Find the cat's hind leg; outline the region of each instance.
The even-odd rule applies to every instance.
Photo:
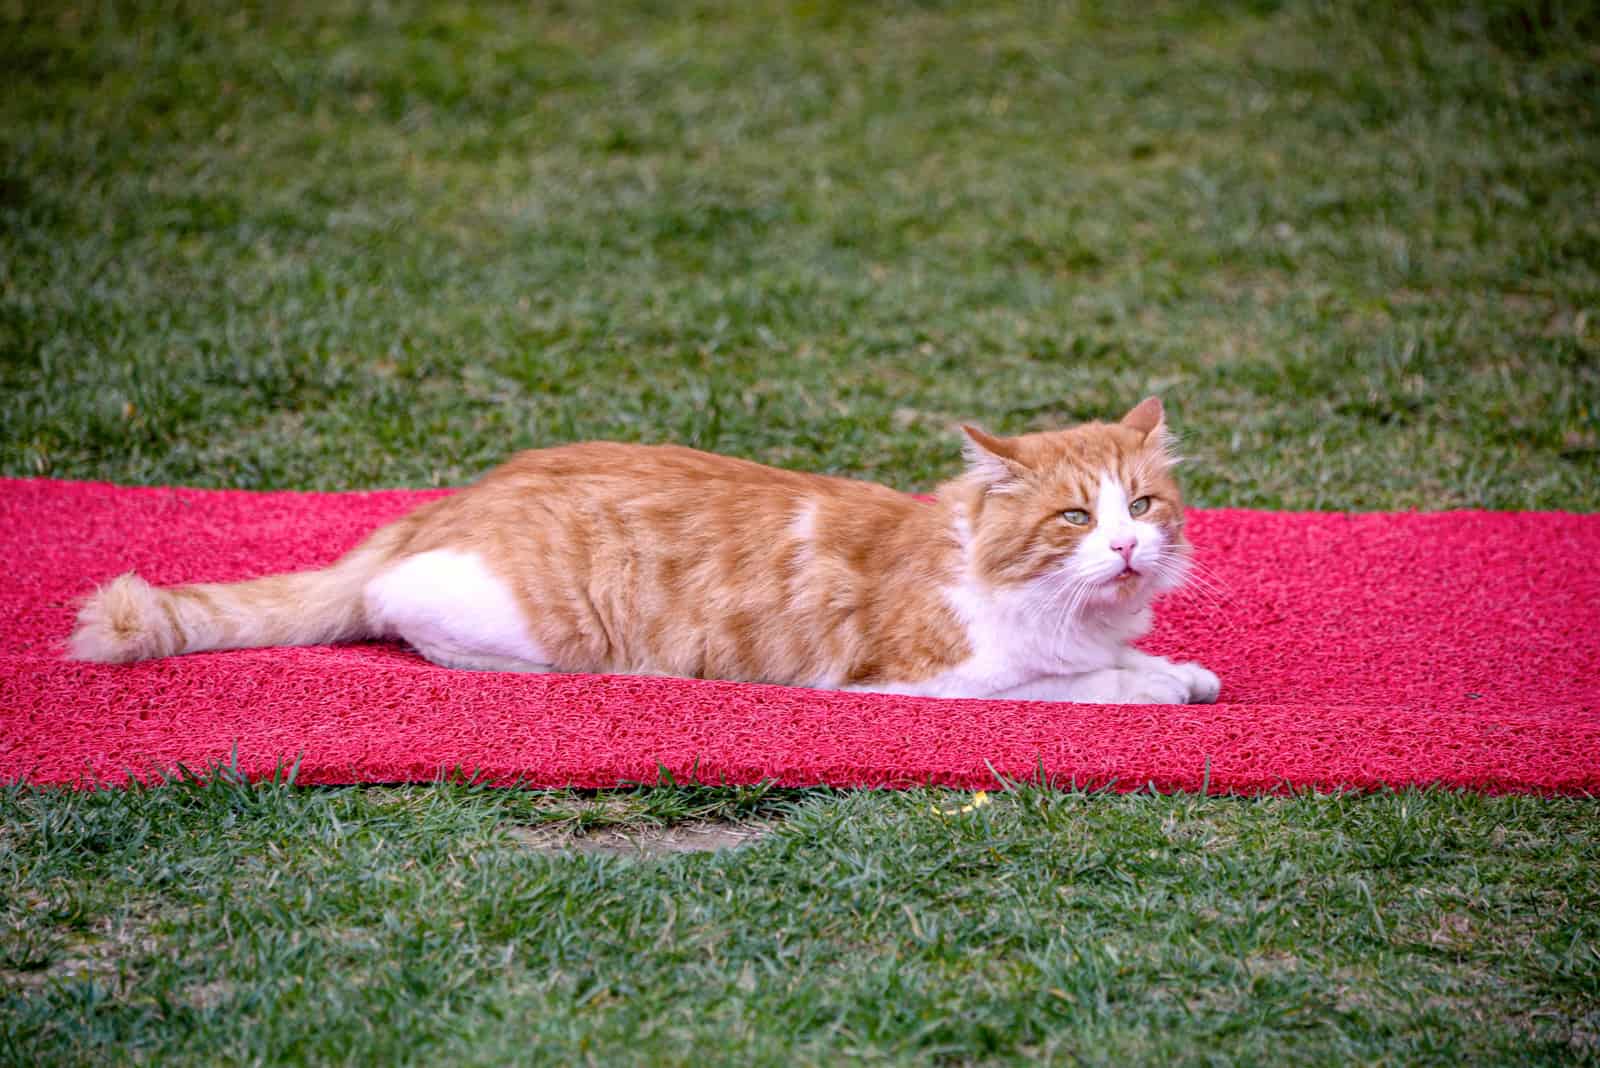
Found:
[[[549,657],[528,631],[526,618],[511,589],[477,554],[452,550],[434,550],[401,559],[371,580],[364,589],[364,604],[370,629],[379,635],[402,638],[427,659],[442,666],[467,670],[533,672],[552,670]]]

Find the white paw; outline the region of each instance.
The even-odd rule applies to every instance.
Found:
[[[1187,695],[1185,703],[1214,703],[1220,692],[1220,680],[1216,674],[1197,663],[1173,663],[1171,669],[1182,681],[1186,687]]]
[[[1174,672],[1142,672],[1132,683],[1127,699],[1130,703],[1169,704],[1189,704],[1189,685]]]

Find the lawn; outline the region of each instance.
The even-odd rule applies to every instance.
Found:
[[[1159,391],[1182,438],[1191,504],[1286,509],[1600,509],[1600,15],[1585,3],[895,4],[212,4],[0,3],[0,474],[207,486],[324,489],[462,484],[514,449],[588,438],[681,442],[789,466],[927,488],[958,464],[957,418],[1009,433],[1115,413]],[[658,787],[596,795],[433,786],[325,789],[235,782],[223,768],[210,782],[87,794],[9,787],[0,792],[0,1063],[1010,1063],[1600,1063],[1600,822],[1594,801],[1442,793],[1226,798],[1012,790],[963,813],[964,795]],[[710,854],[579,849],[607,825],[626,836],[709,821],[747,829],[750,843]]]

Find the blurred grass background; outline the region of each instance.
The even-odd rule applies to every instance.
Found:
[[[514,449],[580,438],[672,439],[779,463],[925,486],[951,470],[955,417],[1016,431],[1121,411],[1148,390],[1166,394],[1195,459],[1188,477],[1198,504],[1303,508],[1595,507],[1600,349],[1596,15],[1582,5],[1510,4],[1160,4],[1135,13],[1100,4],[930,5],[30,5],[4,22],[10,85],[0,108],[2,471],[206,485],[334,488],[463,482]]]
[[[1326,509],[1600,508],[1600,13],[1590,4],[1534,0],[1396,3],[547,3],[0,3],[0,474],[197,485],[333,489],[463,483],[514,449],[585,438],[683,442],[779,464],[925,487],[955,469],[954,419],[1014,432],[1119,412],[1150,391],[1168,399],[1196,505]],[[1600,841],[1592,803],[1423,794],[1231,800],[1019,791],[954,823],[928,811],[941,795],[652,789],[602,798],[435,787],[314,791],[226,782],[81,796],[11,787],[0,795],[0,1062],[899,1063],[1595,1063],[1600,1028]],[[508,832],[528,826],[650,825],[711,817],[779,824],[773,835],[735,853],[640,862],[531,852]]]

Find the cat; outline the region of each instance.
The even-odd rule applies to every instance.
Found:
[[[1215,701],[1221,684],[1205,667],[1144,654],[1129,644],[1149,631],[1152,599],[1184,582],[1191,552],[1162,403],[1151,396],[1119,420],[1006,438],[964,425],[966,469],[925,502],[874,483],[791,471],[672,445],[582,443],[522,452],[461,492],[432,502],[380,529],[328,568],[233,583],[154,588],[130,572],[113,580],[86,600],[68,645],[78,660],[124,662],[195,651],[399,638],[433,663],[461,669],[656,674],[945,697],[1168,704]]]

